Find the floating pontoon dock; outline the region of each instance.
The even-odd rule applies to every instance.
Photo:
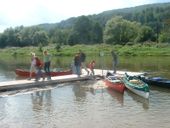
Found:
[[[91,76],[87,75],[85,71],[83,69],[82,74],[84,74],[79,77],[76,74],[68,75],[53,77],[52,76],[52,80],[44,80],[43,82],[42,77],[39,81],[31,80],[23,79],[25,80],[16,80],[10,81],[0,82],[0,91],[4,91],[21,88],[35,87],[47,85],[57,84],[67,82],[78,81],[82,80],[86,80],[91,79]],[[110,72],[112,71],[106,70],[95,69],[94,72],[95,70],[95,75],[98,76],[105,76],[108,71]],[[141,75],[145,73],[133,72],[127,72],[130,75]],[[123,71],[117,71],[118,76],[119,75],[123,75],[125,72]]]
[[[22,80],[17,80],[2,82],[0,82],[0,91],[4,91],[20,88],[22,88],[35,87],[49,85],[62,83],[67,82],[77,81],[90,79],[90,76],[85,75],[81,75],[79,78],[77,75],[73,74],[71,75],[67,75],[54,77],[53,76],[51,80],[45,80],[47,79],[43,80],[42,77],[39,81],[35,81],[35,79],[29,80],[26,79]]]
[[[125,73],[125,72],[130,75],[133,76],[140,75],[144,75],[147,73],[143,72],[137,72],[123,71],[117,71],[116,74],[117,75],[123,76]],[[94,69],[95,75],[100,76],[106,76],[107,72],[111,72],[111,73],[114,71],[110,70],[106,70],[98,69]],[[85,73],[84,69],[83,72],[84,73]]]

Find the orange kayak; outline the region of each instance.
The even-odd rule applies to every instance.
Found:
[[[124,93],[125,87],[124,83],[119,79],[117,77],[113,76],[107,76],[105,80],[104,78],[105,85],[109,87],[107,88],[110,88],[117,91],[121,93]]]

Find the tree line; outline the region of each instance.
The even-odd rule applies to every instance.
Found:
[[[21,26],[13,28],[8,28],[2,33],[0,33],[0,48],[8,47],[12,47],[39,46],[39,45],[44,46],[48,45],[50,43],[56,44],[56,47],[60,47],[62,45],[90,44],[98,44],[102,43],[111,44],[118,44],[122,45],[150,42],[170,43],[170,4],[165,4],[162,6],[150,6],[146,8],[137,7],[130,10],[125,9],[112,11],[99,14],[98,15],[82,16],[75,18],[72,22],[66,21],[67,22],[62,22],[49,29],[45,29],[44,27],[40,25],[28,27]]]

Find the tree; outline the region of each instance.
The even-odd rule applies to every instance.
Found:
[[[61,29],[55,28],[57,29],[53,30],[53,34],[51,34],[51,40],[52,42],[60,45],[64,44],[68,44],[67,43],[69,32],[69,30],[65,29]]]
[[[115,16],[117,17],[114,17],[107,22],[105,27],[104,32],[103,39],[105,43],[112,44],[125,44],[130,41],[134,41],[132,40],[137,36],[136,31],[137,31],[137,27],[139,24],[135,22],[131,22],[126,20],[119,16]]]
[[[72,31],[69,36],[68,40],[68,44],[72,44],[79,43],[89,44],[92,43],[92,35],[93,25],[93,21],[91,21],[88,17],[84,16],[82,16],[78,18],[72,29]]]
[[[78,35],[80,35],[76,32],[74,31],[72,32],[71,32],[68,38],[68,44],[70,45],[74,45],[79,43],[79,39]]]
[[[33,40],[34,44],[38,45],[41,44],[44,46],[48,44],[48,37],[46,32],[44,31],[39,31],[35,32],[35,33],[33,37]]]
[[[0,34],[0,48],[3,48],[7,46],[6,41],[8,37],[7,35],[3,33],[4,34]]]
[[[153,41],[154,37],[154,34],[152,28],[148,26],[141,26],[141,28],[139,30],[138,35],[136,39],[137,42],[144,42],[149,40]]]
[[[159,37],[159,42],[164,43],[170,43],[170,35],[169,37],[170,33],[164,32],[162,32]]]
[[[103,41],[103,30],[99,23],[97,22],[95,23],[94,24],[92,30],[91,37],[92,35],[91,39],[92,37],[92,42],[95,43],[102,43]]]

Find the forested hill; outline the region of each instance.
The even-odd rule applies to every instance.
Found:
[[[98,43],[115,44],[124,45],[129,44],[131,45],[139,43],[140,44],[153,42],[166,43],[170,44],[170,3],[160,3],[158,4],[153,4],[134,7],[107,11],[97,14],[85,16],[73,17],[62,21],[58,23],[51,24],[47,23],[48,24],[42,24],[28,27],[20,26],[14,28],[10,28],[6,29],[3,33],[0,33],[0,49],[8,46],[15,46],[19,47],[30,46],[44,46],[50,43],[56,44],[56,48],[60,47],[63,45],[89,44],[100,44]]]
[[[127,8],[120,9],[116,9],[102,12],[102,13],[92,15],[88,15],[87,17],[93,20],[97,20],[101,25],[105,25],[107,21],[113,17],[114,16],[119,15],[128,20],[141,22],[142,24],[151,22],[156,21],[162,21],[168,19],[170,19],[170,2],[168,3],[162,3],[154,4],[150,4],[139,6]],[[57,26],[61,28],[69,28],[73,26],[79,17],[73,17],[55,24],[41,24],[40,26],[44,28],[50,30],[48,29],[53,28]]]

